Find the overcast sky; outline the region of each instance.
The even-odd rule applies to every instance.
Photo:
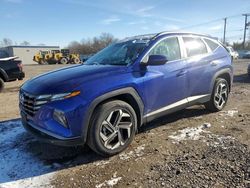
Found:
[[[25,40],[30,42],[33,46],[42,43],[49,45],[59,45],[63,47],[73,40],[79,41],[84,38],[88,38],[99,35],[103,32],[108,32],[119,38],[141,34],[183,29],[181,30],[191,31],[208,34],[221,38],[223,34],[223,18],[229,16],[234,16],[228,19],[228,30],[227,34],[228,40],[242,40],[243,33],[244,19],[241,13],[250,13],[250,0],[153,0],[79,0],[0,0],[0,39],[6,37],[11,39],[15,42],[19,43]],[[196,26],[197,24],[209,22],[209,23]],[[218,21],[210,22],[214,20]]]

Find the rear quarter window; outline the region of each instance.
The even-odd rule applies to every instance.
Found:
[[[207,44],[211,50],[212,51],[213,51],[219,47],[219,46],[220,45],[215,42],[211,40],[207,39],[204,38],[204,40]]]
[[[185,46],[188,58],[189,57],[190,57],[198,55],[206,54],[207,52],[207,48],[204,42],[199,38],[187,37],[183,37],[183,39]]]

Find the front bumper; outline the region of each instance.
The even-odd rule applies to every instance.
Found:
[[[22,119],[22,123],[25,129],[29,132],[40,141],[56,145],[65,146],[71,146],[84,145],[84,139],[80,137],[69,138],[65,138],[54,134],[49,132],[44,129],[40,128],[32,123],[32,122],[28,120],[26,114],[25,115],[22,111],[21,115]]]
[[[22,119],[23,126],[36,137],[41,141],[50,143],[58,145],[71,146],[80,145],[84,145],[86,140],[83,133],[84,127],[86,126],[85,121],[86,116],[84,115],[87,107],[85,100],[78,96],[63,100],[50,102],[40,106],[35,112],[34,109],[38,107],[32,104],[34,103],[33,99],[29,98],[25,95],[25,99],[22,98],[22,102],[19,103],[20,111]],[[55,109],[60,111],[64,113],[67,123],[68,127],[66,127],[61,124],[56,120],[54,118],[53,114]]]

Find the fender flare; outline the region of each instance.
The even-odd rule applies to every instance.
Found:
[[[210,93],[212,93],[215,81],[220,75],[224,74],[228,74],[230,78],[230,83],[228,83],[230,88],[231,88],[233,80],[233,73],[231,68],[225,68],[221,70],[220,70],[217,72],[216,73],[213,77],[210,87]]]
[[[0,79],[1,77],[5,80],[3,81],[8,81],[8,79],[9,79],[7,74],[4,70],[0,68]]]
[[[140,122],[143,123],[143,119],[144,105],[141,98],[136,90],[132,87],[127,87],[125,88],[119,89],[112,91],[106,93],[94,99],[89,106],[89,107],[85,115],[86,116],[86,120],[83,123],[83,128],[82,135],[84,142],[85,143],[86,143],[88,135],[88,132],[90,124],[91,118],[95,108],[101,103],[106,100],[126,94],[131,95],[136,102],[139,108],[140,112]],[[139,124],[138,126],[140,126]]]

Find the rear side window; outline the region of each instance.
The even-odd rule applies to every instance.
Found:
[[[211,40],[207,39],[204,38],[204,40],[212,51],[214,51],[219,45]]]
[[[200,38],[184,37],[183,38],[187,54],[188,57],[190,57],[198,55],[205,54],[207,53],[207,49],[205,44]]]
[[[177,60],[181,58],[181,55],[179,43],[177,38],[175,37],[170,37],[172,38],[167,38],[158,43],[149,53],[149,55],[165,55],[169,61]]]

